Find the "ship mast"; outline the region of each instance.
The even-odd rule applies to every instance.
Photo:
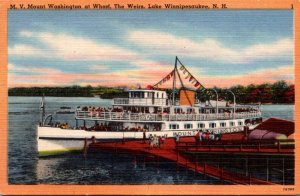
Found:
[[[177,67],[177,61],[178,59],[176,55],[175,62],[174,70],[173,73],[174,71],[173,76],[174,76],[173,79],[173,99],[172,97],[173,106],[175,106],[175,95],[176,85],[176,81]]]

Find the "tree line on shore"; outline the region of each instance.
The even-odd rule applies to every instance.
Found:
[[[214,89],[218,92],[218,96],[219,100],[224,100],[228,101],[233,102],[233,96],[228,90],[232,91],[235,95],[237,103],[294,103],[295,99],[295,95],[294,84],[288,84],[284,81],[278,81],[272,84],[268,83],[257,85],[251,84],[246,86],[238,85],[228,88],[220,88],[216,87],[212,88],[208,88],[204,91],[197,90],[197,96],[203,101],[210,99],[216,99],[216,95],[212,89]],[[108,99],[120,97],[126,97],[128,93],[126,92],[125,88],[107,87],[101,86],[93,87],[89,85],[87,86],[83,86],[73,85],[75,86],[59,87],[21,87],[9,88],[8,93],[9,96],[42,96],[43,94],[46,96],[71,97],[88,97],[99,96],[102,98],[108,98]]]
[[[238,85],[228,88],[221,88],[213,87],[218,92],[219,100],[224,100],[228,101],[233,102],[233,95],[229,92],[232,91],[235,95],[236,99],[236,103],[261,103],[265,104],[272,103],[276,104],[279,103],[286,103],[290,104],[294,103],[295,99],[295,95],[294,84],[288,84],[284,80],[278,81],[272,84],[268,83],[261,84],[257,85],[251,84],[246,86]],[[206,92],[204,96],[202,92],[197,92],[201,100],[210,98],[206,96],[211,96],[214,100],[216,96],[214,92],[208,95]],[[208,92],[212,89],[207,89]]]

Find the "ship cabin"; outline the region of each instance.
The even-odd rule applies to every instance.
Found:
[[[138,89],[136,90],[129,90],[128,94],[128,98],[115,98],[114,100],[113,107],[116,108],[120,107],[122,110],[129,111],[133,113],[161,113],[169,111],[170,104],[169,101],[168,96],[166,92],[161,90],[152,90],[142,89]]]

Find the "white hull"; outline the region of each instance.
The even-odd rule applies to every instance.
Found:
[[[38,151],[40,156],[68,152],[68,151],[81,150],[84,148],[84,141],[86,137],[90,143],[93,136],[98,140],[111,140],[132,139],[143,139],[143,132],[100,132],[80,130],[64,129],[52,127],[42,127],[38,126],[37,129]],[[150,134],[160,136],[164,136],[168,138],[174,137],[177,133],[181,136],[195,136],[197,130],[187,130],[181,131],[179,130],[173,131],[167,130],[169,131],[152,131],[146,132],[146,137],[148,138]],[[238,132],[243,131],[243,127],[236,127],[234,128],[222,129],[218,129],[218,132],[226,133],[233,132]],[[248,128],[252,129],[257,125],[253,125]]]

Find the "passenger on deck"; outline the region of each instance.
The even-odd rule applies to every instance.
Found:
[[[177,146],[180,140],[180,135],[178,134],[176,134],[175,139],[176,146]]]
[[[165,141],[165,136],[162,136],[162,144],[164,147]]]
[[[199,141],[201,142],[203,139],[203,131],[201,129],[199,132]]]
[[[161,148],[162,142],[162,137],[160,136],[158,136],[158,147]]]
[[[146,131],[144,129],[143,134],[143,143],[146,143]]]
[[[215,135],[213,131],[212,133],[210,133],[209,137],[210,135],[209,139],[211,140],[214,140],[215,139]]]
[[[208,132],[206,132],[205,139],[208,140],[210,139],[210,133]]]
[[[199,144],[200,138],[199,140],[200,136],[199,132],[198,130],[195,136],[196,145],[197,144]]]
[[[152,134],[150,134],[149,139],[149,145],[150,149],[152,149],[154,144],[154,136],[153,138]]]
[[[154,146],[157,147],[158,147],[158,136],[157,138],[156,134],[154,134]]]

